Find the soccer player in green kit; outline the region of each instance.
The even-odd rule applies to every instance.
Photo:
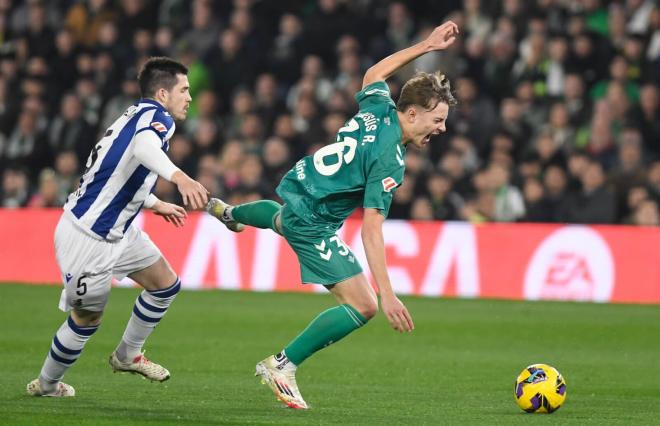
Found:
[[[338,131],[335,142],[298,161],[282,180],[277,190],[285,205],[267,199],[231,207],[219,199],[211,199],[206,210],[233,231],[240,232],[245,224],[260,228],[269,228],[284,237],[298,256],[303,283],[324,285],[335,297],[339,305],[321,313],[292,341],[280,352],[256,364],[256,372],[282,402],[291,408],[302,409],[308,408],[298,389],[295,377],[296,368],[315,352],[339,340],[367,323],[378,312],[378,298],[350,249],[335,233],[357,207],[363,207],[364,214],[361,234],[368,263],[380,294],[380,306],[392,327],[399,332],[412,332],[414,325],[411,316],[404,305],[394,293],[387,273],[382,225],[388,214],[394,191],[402,182],[404,175],[404,161],[407,145],[413,145],[419,148],[428,143],[432,135],[444,132],[449,106],[457,103],[450,91],[449,81],[441,74],[417,73],[403,86],[397,105],[393,102],[385,80],[406,64],[428,52],[445,49],[453,43],[458,33],[458,26],[450,20],[435,29],[425,40],[391,55],[372,66],[365,74],[362,89],[356,96],[360,111]]]

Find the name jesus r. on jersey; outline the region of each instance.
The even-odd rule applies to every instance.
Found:
[[[384,216],[388,214],[394,190],[403,182],[405,149],[401,142],[401,131],[395,105],[390,96],[389,88],[385,82],[379,81],[368,86],[355,95],[360,109],[338,132],[335,142],[321,148],[312,155],[301,159],[283,179],[277,190],[279,194],[297,216],[309,223],[338,228],[357,207],[377,208]]]
[[[154,131],[162,141],[161,149],[166,152],[169,148],[169,141],[175,130],[174,120],[160,104],[151,100],[143,99],[129,108],[106,131],[104,137],[95,144],[87,161],[86,169],[80,181],[79,188],[68,197],[64,210],[73,215],[75,223],[90,235],[110,241],[115,241],[121,239],[155,185],[158,175],[140,164],[133,154],[135,135],[144,131]]]

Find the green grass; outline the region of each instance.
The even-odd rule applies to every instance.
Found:
[[[660,407],[660,375],[655,367],[660,353],[660,308],[649,306],[404,298],[417,324],[414,333],[400,336],[391,330],[381,315],[345,340],[314,355],[298,372],[298,382],[311,410],[301,412],[283,408],[266,387],[253,376],[255,362],[280,349],[319,312],[334,303],[330,295],[211,292],[182,292],[147,344],[148,356],[171,369],[172,379],[160,385],[129,375],[112,374],[106,360],[120,338],[138,290],[113,289],[103,324],[65,379],[76,388],[77,397],[66,399],[36,398],[25,395],[25,384],[37,375],[53,335],[65,317],[57,308],[59,287],[0,285],[1,319],[0,344],[0,423],[5,424],[192,424],[417,424],[554,424],[657,424]],[[526,415],[513,402],[513,380],[526,365],[537,362],[551,363],[563,373],[569,386],[566,404],[553,415]]]

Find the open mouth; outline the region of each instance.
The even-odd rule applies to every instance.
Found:
[[[429,143],[430,141],[430,139],[432,135],[430,134],[427,135],[427,136],[422,139],[422,144],[425,145]]]

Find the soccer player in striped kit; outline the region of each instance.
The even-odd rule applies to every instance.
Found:
[[[63,397],[76,395],[73,387],[60,381],[79,356],[88,340],[98,329],[109,294],[113,277],[119,279],[128,276],[144,288],[136,301],[121,341],[109,359],[113,371],[137,373],[153,381],[161,382],[171,377],[168,370],[146,358],[142,349],[145,342],[165,313],[182,286],[179,278],[146,233],[131,224],[143,206],[150,209],[175,226],[183,226],[187,215],[183,207],[159,200],[152,192],[158,176],[176,184],[185,205],[193,209],[203,208],[208,200],[208,190],[176,167],[167,156],[169,141],[175,130],[175,120],[185,120],[191,99],[186,66],[168,58],[150,58],[144,65],[138,76],[142,99],[127,109],[106,131],[103,137],[93,146],[77,191],[69,195],[55,233],[55,251],[64,286],[58,307],[69,314],[56,333],[38,378],[26,385],[29,395]]]

